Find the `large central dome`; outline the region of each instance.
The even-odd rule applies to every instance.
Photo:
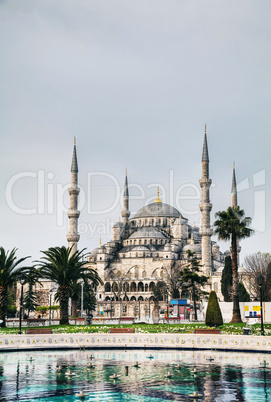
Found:
[[[180,217],[180,213],[178,210],[171,206],[167,204],[161,202],[157,203],[154,202],[140,209],[134,216],[134,218],[138,218],[159,217],[178,218]]]

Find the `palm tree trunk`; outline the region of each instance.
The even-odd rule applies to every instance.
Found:
[[[60,325],[67,325],[69,324],[68,313],[68,309],[69,291],[68,286],[63,285],[59,287],[59,294],[60,314]]]
[[[7,300],[7,291],[4,287],[0,286],[0,320],[4,321],[0,324],[0,327],[4,327],[6,326],[5,319],[6,314]]]
[[[194,309],[194,318],[196,322],[197,320],[197,313],[196,302],[195,289],[195,285],[193,285],[192,290],[192,294]]]
[[[231,323],[242,323],[242,322],[239,303],[238,284],[239,280],[238,279],[238,274],[237,253],[237,241],[236,237],[233,233],[231,238],[232,264],[232,282],[233,280],[232,289],[233,313]]]
[[[78,299],[72,299],[71,302],[71,316],[73,317],[77,317],[77,305]]]

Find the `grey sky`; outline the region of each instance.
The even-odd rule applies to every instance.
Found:
[[[62,187],[69,183],[73,141],[73,135],[77,137],[79,181],[87,200],[80,215],[81,238],[79,248],[87,247],[89,252],[98,245],[100,233],[104,242],[110,240],[110,224],[120,217],[121,206],[119,202],[111,211],[97,214],[89,213],[94,210],[104,211],[114,203],[116,191],[114,182],[104,176],[93,177],[91,189],[88,185],[89,173],[101,172],[112,175],[122,187],[127,166],[129,182],[142,186],[145,198],[129,201],[133,213],[156,195],[156,185],[160,184],[163,201],[175,204],[192,223],[200,223],[197,200],[177,200],[176,195],[195,195],[201,173],[201,157],[204,127],[207,122],[210,163],[210,173],[214,186],[212,190],[213,213],[226,208],[230,202],[232,163],[236,162],[237,181],[243,188],[239,195],[239,204],[254,221],[255,235],[242,243],[242,258],[249,253],[259,251],[270,251],[271,220],[270,211],[270,110],[271,104],[270,53],[271,31],[270,21],[271,3],[267,1],[182,1],[85,1],[84,0],[0,1],[0,30],[1,62],[0,66],[1,190],[1,232],[0,243],[7,249],[18,246],[20,255],[30,255],[35,259],[50,246],[66,244],[67,217],[59,212]],[[35,177],[23,177],[14,182],[11,196],[5,189],[14,176],[28,172],[39,177],[39,188]],[[39,211],[32,214],[18,213],[10,202],[25,210],[38,207]],[[131,196],[139,196],[141,189],[133,187],[130,191]],[[223,251],[229,246],[220,242]],[[68,206],[67,193],[64,197]]]

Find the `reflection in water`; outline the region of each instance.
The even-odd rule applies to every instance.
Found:
[[[148,351],[87,351],[80,351],[30,352],[0,354],[0,400],[4,402],[11,401],[60,402],[79,401],[78,394],[82,393],[86,394],[85,401],[113,402],[124,401],[140,401],[153,402],[173,400],[178,401],[187,401],[192,399],[188,396],[196,392],[203,395],[201,399],[207,402],[216,401],[271,401],[271,355],[213,352],[172,351],[168,352],[164,351],[152,352],[154,358],[148,359]],[[259,364],[266,359],[266,365]],[[93,353],[95,358],[90,358]]]

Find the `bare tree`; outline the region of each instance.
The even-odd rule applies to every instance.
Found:
[[[164,280],[168,286],[169,288],[169,292],[172,298],[176,299],[180,298],[180,293],[178,287],[179,287],[180,277],[180,272],[182,271],[184,264],[179,260],[174,260],[167,266],[163,266],[164,276]]]
[[[119,323],[121,318],[122,310],[122,302],[126,300],[125,299],[127,296],[127,287],[128,283],[127,281],[127,277],[123,275],[119,272],[117,272],[111,276],[114,282],[113,281],[112,287],[112,291],[114,295],[116,301],[118,300],[120,304],[119,307],[120,311],[119,318]]]
[[[258,252],[259,253],[252,254],[245,257],[244,261],[246,270],[250,275],[251,294],[258,299],[260,298],[260,293],[259,287],[257,281],[257,277],[261,274],[264,278],[264,283],[262,289],[263,301],[271,301],[271,254]]]

